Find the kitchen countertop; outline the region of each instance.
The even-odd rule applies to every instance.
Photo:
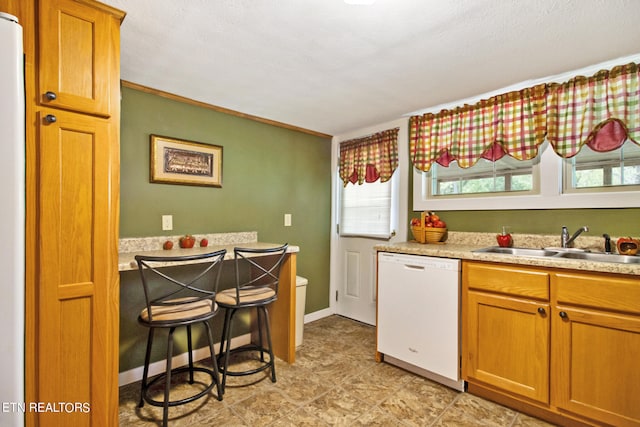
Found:
[[[381,244],[374,246],[377,251],[462,259],[468,260],[494,262],[533,266],[538,267],[557,268],[619,274],[640,275],[640,264],[630,264],[599,262],[571,259],[561,259],[550,257],[539,257],[517,256],[502,254],[472,252],[475,250],[491,246],[497,246],[495,239],[495,234],[481,233],[458,233],[450,232],[446,242],[437,244],[423,244],[412,241],[390,244]],[[557,236],[536,236],[514,235],[515,247],[539,248],[557,246]],[[529,245],[517,244],[517,242],[529,242]],[[585,243],[594,244],[585,238]]]
[[[239,247],[255,249],[262,249],[280,246],[284,243],[266,243],[257,241],[257,232],[240,232],[236,233],[223,233],[199,235],[193,235],[196,239],[196,244],[193,248],[185,249],[179,247],[178,241],[181,236],[162,236],[120,239],[119,246],[119,258],[118,263],[119,271],[137,270],[138,266],[135,260],[135,255],[158,256],[175,256],[194,255],[213,252],[223,249],[228,250],[224,260],[234,259],[234,247]],[[163,250],[162,245],[166,240],[170,240],[175,244],[172,250]],[[207,238],[210,244],[206,247],[198,247],[201,238]],[[287,252],[292,253],[300,252],[298,246],[289,245]],[[181,262],[177,264],[187,264],[191,262]],[[167,262],[167,266],[173,265]]]
[[[119,271],[136,270],[138,267],[134,257],[135,255],[156,256],[179,256],[203,254],[217,251],[223,249],[227,250],[224,260],[230,260],[234,258],[234,247],[240,247],[254,249],[262,249],[280,246],[284,243],[251,242],[238,245],[210,245],[206,247],[197,247],[186,249],[178,248],[174,248],[170,250],[158,250],[137,252],[119,253],[119,259],[118,263]],[[287,253],[295,253],[299,252],[299,247],[290,245],[287,249]],[[191,262],[182,262],[172,264],[188,264]],[[170,263],[166,263],[166,266],[173,265]],[[197,259],[194,263],[200,262]]]

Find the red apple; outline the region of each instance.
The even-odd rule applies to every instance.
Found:
[[[512,237],[511,234],[500,234],[496,236],[496,237],[498,244],[501,247],[511,247],[513,243]]]
[[[165,242],[164,241],[163,248],[165,250],[171,250],[173,247],[173,242],[169,240]]]
[[[201,239],[200,244],[201,247],[207,247],[208,245],[208,240],[206,238],[202,238],[204,239]]]

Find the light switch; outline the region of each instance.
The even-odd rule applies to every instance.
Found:
[[[291,226],[292,219],[292,215],[290,214],[284,214],[284,226]]]
[[[173,229],[172,220],[172,215],[162,215],[162,230],[164,231],[171,230]]]

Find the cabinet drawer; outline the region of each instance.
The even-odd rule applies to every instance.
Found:
[[[475,289],[533,298],[544,300],[549,300],[549,291],[550,275],[546,272],[540,270],[521,267],[513,267],[507,264],[495,264],[485,263],[465,262],[463,265],[463,281],[469,289]]]
[[[553,279],[555,283],[557,303],[562,304],[568,304],[640,314],[640,279],[621,276],[619,277],[609,275],[570,273],[556,273]]]

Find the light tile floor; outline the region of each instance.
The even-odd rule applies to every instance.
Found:
[[[476,426],[541,427],[549,424],[470,394],[458,392],[385,363],[375,363],[375,328],[338,316],[332,316],[305,325],[303,345],[297,350],[295,364],[290,365],[277,359],[277,382],[273,383],[262,373],[247,377],[228,377],[226,390],[223,401],[218,401],[215,392],[197,401],[169,409],[169,425],[174,426],[348,426]],[[120,388],[120,426],[161,426],[162,410],[147,404],[142,408],[136,408],[139,397],[139,382]]]

